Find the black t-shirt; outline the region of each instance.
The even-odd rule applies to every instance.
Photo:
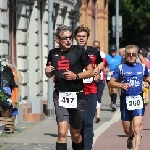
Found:
[[[84,71],[82,70],[91,63],[91,59],[88,56],[83,47],[75,45],[74,45],[67,51],[62,51],[58,48],[53,49],[49,51],[48,57],[48,61],[46,62],[51,62],[51,65],[54,66],[55,70],[54,72],[55,78],[55,93],[59,94],[58,93],[58,91],[65,92],[75,92],[83,90],[83,81],[82,79],[78,80],[66,80],[64,75],[63,74],[66,70],[67,69],[71,71],[76,74],[77,74]]]
[[[6,66],[5,67],[4,65],[3,70],[0,74],[1,84],[0,83],[0,88],[3,89],[3,87],[9,87],[11,89],[16,86],[14,79],[14,76],[12,71],[10,67]]]
[[[86,50],[86,52],[91,59],[92,60],[92,64],[94,67],[95,63],[97,65],[102,62],[103,62],[103,60],[100,55],[100,51],[98,51],[98,49],[91,46],[88,46]]]

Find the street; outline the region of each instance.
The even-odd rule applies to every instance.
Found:
[[[55,150],[55,145],[57,138],[57,125],[55,120],[55,116],[49,116],[51,117],[47,117],[44,121],[38,122],[22,122],[16,125],[15,133],[10,135],[8,135],[4,134],[4,135],[0,137],[0,149],[3,150],[24,150],[22,149],[31,150]],[[120,119],[120,113],[119,109],[114,113],[113,114],[110,110],[110,100],[108,92],[106,87],[104,91],[103,97],[102,99],[101,118],[101,122],[97,124],[95,122],[94,125],[94,143],[93,150],[116,150],[127,149],[126,146],[126,141],[127,137],[124,135]],[[143,127],[143,132],[142,130],[143,136],[141,146],[141,150],[148,150],[148,148],[145,148],[145,144],[149,145],[148,144],[150,136],[149,129],[150,131],[149,123],[150,125],[150,121],[147,119],[150,114],[148,110],[150,106],[146,106],[146,112]],[[71,150],[71,141],[69,136],[68,139],[68,150]],[[118,107],[116,108],[119,108],[119,100],[117,100]]]

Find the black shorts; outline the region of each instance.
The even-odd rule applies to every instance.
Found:
[[[77,108],[66,108],[62,106],[59,106],[58,102],[58,98],[56,98],[55,97],[54,102],[56,113],[56,119],[57,123],[59,123],[65,121],[69,122],[69,123],[71,126],[72,127],[75,129],[81,129],[82,125],[83,118],[84,116],[85,104],[85,100],[83,99],[84,100],[78,99],[77,102]]]

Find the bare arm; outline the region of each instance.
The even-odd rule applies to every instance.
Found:
[[[104,68],[104,62],[100,62],[102,63],[98,64],[98,67],[99,71]]]
[[[79,78],[80,79],[84,79],[89,78],[93,76],[94,76],[94,71],[92,65],[93,64],[89,64],[86,68],[86,71],[84,72],[82,72],[78,74]]]
[[[94,76],[94,71],[92,65],[93,64],[89,64],[86,68],[86,71],[78,73],[79,74],[76,74],[68,70],[65,70],[67,71],[63,73],[66,78],[66,80],[76,80],[78,75],[78,79],[84,79],[89,78],[93,76]]]
[[[111,88],[122,88],[123,83],[118,83],[116,79],[112,77],[111,78],[108,84],[108,86]]]

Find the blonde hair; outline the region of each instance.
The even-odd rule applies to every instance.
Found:
[[[135,45],[127,45],[125,48],[125,52],[129,49],[136,49],[136,50],[138,54],[139,47]]]

